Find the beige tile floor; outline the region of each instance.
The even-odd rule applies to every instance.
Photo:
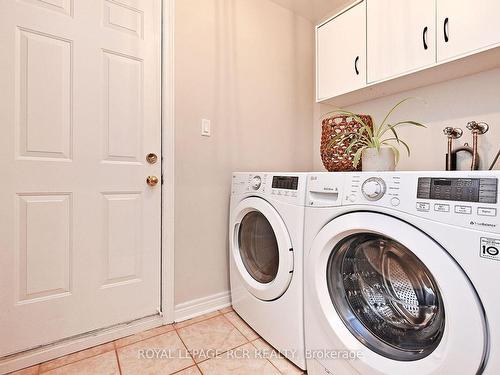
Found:
[[[171,375],[222,375],[226,374],[243,375],[257,374],[270,375],[294,375],[304,373],[286,359],[281,357],[240,318],[231,308],[221,310],[182,322],[153,329],[63,357],[10,374],[13,375]]]

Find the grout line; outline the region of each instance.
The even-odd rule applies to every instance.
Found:
[[[283,373],[269,358],[265,358],[278,372],[279,374],[283,374]],[[257,350],[261,350],[253,343],[259,339],[254,339],[250,344],[254,346]],[[264,339],[263,341],[268,345],[269,345]],[[275,347],[270,347],[274,349],[272,350],[277,350],[273,348]],[[259,338],[260,340],[260,337]]]
[[[244,338],[247,342],[248,344],[250,341],[242,331],[230,320],[225,315],[224,313],[223,316],[238,332],[244,337]]]
[[[154,328],[143,331],[138,332],[134,334],[120,338],[117,339],[113,341],[115,349],[116,350],[118,350],[125,347],[130,346],[149,339],[169,333],[174,331],[173,324],[166,324],[168,325],[164,325]],[[146,337],[128,344],[118,347],[116,346],[116,342],[120,340],[125,338],[130,337],[152,330],[156,329],[160,327],[165,327],[169,325],[170,325],[172,326],[172,330],[163,332]]]
[[[189,319],[188,320],[176,323],[175,322],[171,325],[177,330],[177,329],[181,329],[192,325],[198,323],[214,318],[220,315],[224,315],[219,310],[215,310],[214,312],[208,313],[206,314],[211,314],[215,312],[217,312],[218,314],[213,316],[202,319],[195,322],[190,323],[185,325],[182,325],[182,327],[177,328],[176,325],[188,322],[191,320],[199,318],[199,317],[196,317]],[[202,316],[204,315],[199,316],[201,317]]]
[[[116,358],[119,371],[120,374],[124,374],[122,372],[122,370],[119,357],[116,348],[114,349],[116,350],[114,350]]]
[[[189,350],[186,344],[179,333],[178,334],[177,328],[176,330],[174,326],[174,331],[184,347],[184,348],[189,355],[193,361],[194,365],[195,366],[197,367],[200,372],[201,372],[201,370],[198,366],[196,361]],[[179,370],[179,372],[189,368],[194,366],[189,366],[181,370]]]
[[[58,359],[71,356],[84,351],[89,350],[93,348],[106,345],[110,343],[113,343],[113,348],[115,348],[114,341],[110,341],[96,346],[85,349],[72,353],[44,362],[38,364],[39,367],[38,372],[39,375],[57,369],[76,363],[80,362],[84,360],[88,359],[114,351],[116,350],[114,349],[107,350],[81,359],[80,359],[54,367],[49,370],[45,371],[41,371],[42,364],[57,360]]]

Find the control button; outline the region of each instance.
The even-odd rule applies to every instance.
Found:
[[[454,209],[455,211],[455,213],[462,214],[472,214],[472,207],[470,206],[456,205]]]
[[[259,189],[262,183],[262,180],[260,176],[255,176],[251,181],[251,185],[252,189],[257,190]]]
[[[434,211],[441,212],[449,212],[450,210],[450,205],[446,204],[435,204],[434,207]]]
[[[391,203],[393,207],[394,206],[396,207],[400,205],[400,199],[396,197],[394,197],[391,199]]]
[[[386,191],[386,185],[383,179],[377,177],[373,177],[366,180],[363,184],[361,190],[366,199],[373,201],[378,200],[382,198]]]
[[[477,212],[478,215],[483,216],[489,216],[493,217],[497,216],[497,210],[496,208],[492,208],[478,207]]]
[[[351,202],[355,202],[357,197],[356,196],[355,194],[352,194],[348,196],[347,199]]]
[[[417,211],[427,212],[430,211],[430,204],[428,203],[422,202],[418,202],[417,201],[416,206]]]

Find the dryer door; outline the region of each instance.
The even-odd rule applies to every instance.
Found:
[[[461,373],[474,374],[485,364],[487,333],[483,310],[477,294],[466,275],[448,253],[429,237],[411,225],[389,216],[375,213],[360,212],[345,215],[335,219],[323,228],[314,240],[308,259],[307,277],[313,279],[314,291],[327,327],[334,338],[331,348],[362,351],[361,358],[350,363],[362,374],[439,374],[451,369],[460,369]]]
[[[262,199],[254,197],[250,197],[241,202],[234,211],[232,227],[232,256],[243,281],[248,290],[256,297],[262,300],[273,300],[280,297],[287,289],[292,277],[293,269],[293,255],[292,246],[289,234],[284,222],[278,213],[269,203]]]

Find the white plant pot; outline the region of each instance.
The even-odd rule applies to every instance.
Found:
[[[396,166],[395,154],[392,148],[386,147],[381,147],[379,151],[375,148],[368,148],[363,150],[362,155],[362,171],[394,171]]]

